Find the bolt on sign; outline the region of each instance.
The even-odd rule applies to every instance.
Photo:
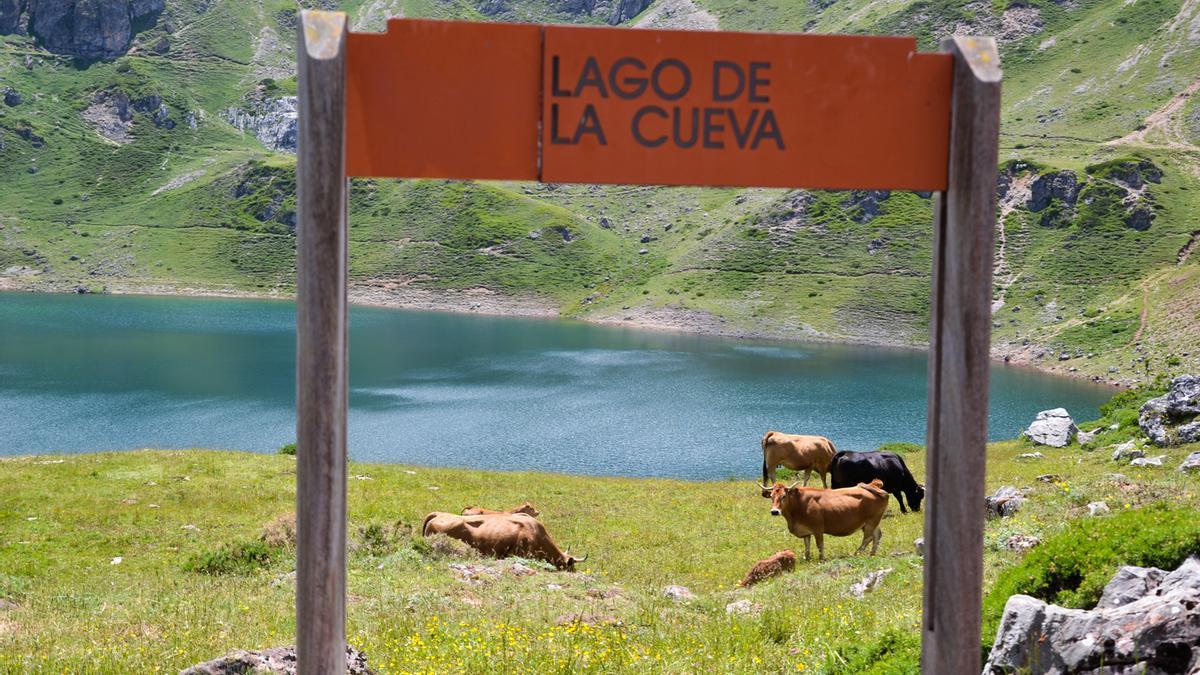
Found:
[[[952,58],[946,53],[918,53],[913,38],[663,31],[393,20],[386,34],[349,34],[347,66],[347,173],[352,176],[430,176],[450,178],[494,178],[568,182],[937,190],[946,188]]]
[[[994,39],[955,37],[944,42],[940,53],[917,53],[914,39],[897,37],[720,33],[394,20],[383,34],[348,33],[344,13],[304,10],[298,32],[299,103],[297,269],[297,643],[300,674],[344,672],[347,383],[347,176],[518,180],[562,182],[938,191],[934,206],[926,473],[928,486],[922,632],[922,672],[931,675],[978,670],[981,631],[983,512],[993,247],[1001,74]]]

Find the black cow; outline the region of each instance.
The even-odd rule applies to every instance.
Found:
[[[869,483],[874,479],[879,479],[883,482],[885,490],[895,496],[900,505],[901,513],[907,513],[902,493],[907,498],[908,504],[914,512],[918,511],[925,494],[925,487],[917,483],[903,460],[899,455],[889,452],[860,452],[838,451],[830,462],[831,488],[851,487],[859,483]]]

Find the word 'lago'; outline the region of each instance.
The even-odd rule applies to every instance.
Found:
[[[920,54],[912,38],[697,32],[392,20],[387,34],[349,34],[347,66],[347,175],[458,178],[496,178],[566,182],[937,190],[946,188],[952,58],[942,53]]]

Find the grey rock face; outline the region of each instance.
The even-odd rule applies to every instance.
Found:
[[[608,19],[609,25],[616,25],[633,18],[639,14],[652,4],[653,0],[617,0],[614,4],[612,12]]]
[[[1184,473],[1191,472],[1200,472],[1200,452],[1192,452],[1183,462],[1179,467],[1179,471]]]
[[[1015,514],[1026,500],[1025,491],[1009,486],[1003,486],[990,496],[986,497],[985,504],[988,517],[1006,517]]]
[[[1074,172],[1067,170],[1041,175],[1030,184],[1030,197],[1027,203],[1028,209],[1033,212],[1038,212],[1050,205],[1052,199],[1057,198],[1070,205],[1075,205],[1080,189],[1080,185]]]
[[[26,0],[0,0],[0,34],[10,34],[21,32],[20,21],[25,8]]]
[[[1200,439],[1200,395],[1200,376],[1192,375],[1181,375],[1174,379],[1167,394],[1145,402],[1139,412],[1139,427],[1157,446],[1166,447]]]
[[[1191,673],[1200,667],[1200,560],[1192,558],[1171,573],[1156,569],[1122,568],[1106,588],[1098,606],[1091,611],[1058,607],[1024,595],[1014,595],[1008,600],[992,651],[983,671],[985,675],[997,675],[1017,672],[1054,675],[1070,673],[1105,675]]]
[[[251,133],[265,146],[271,149],[295,154],[297,147],[298,98],[293,95],[274,99],[266,99],[256,102],[250,110],[238,108],[230,108],[224,111],[223,116],[227,122],[241,131]]]
[[[1079,431],[1068,412],[1063,407],[1039,412],[1034,421],[1027,429],[1026,434],[1034,443],[1060,448],[1069,445]]]
[[[278,647],[257,651],[249,651],[239,650],[217,659],[185,669],[180,675],[240,675],[247,673],[270,675],[294,675],[297,671],[297,659],[295,647]],[[348,645],[346,655],[346,669],[350,675],[371,675],[372,673],[367,664],[365,654]]]
[[[852,214],[851,219],[860,224],[864,224],[870,221],[882,213],[882,205],[890,196],[890,190],[855,190],[848,193],[842,204]]]
[[[48,51],[84,59],[107,59],[122,55],[128,50],[135,30],[153,23],[164,7],[164,0],[0,0],[0,33],[7,34],[23,31],[22,20],[26,21],[27,29]]]
[[[1141,204],[1130,209],[1126,215],[1123,223],[1128,227],[1137,231],[1145,231],[1149,229],[1156,215],[1149,205]]]

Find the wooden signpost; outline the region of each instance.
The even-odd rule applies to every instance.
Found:
[[[1001,72],[993,39],[954,37],[937,53],[918,53],[913,38],[693,32],[404,20],[390,20],[385,34],[349,33],[342,12],[303,11],[298,40],[299,86],[297,352],[298,480],[297,641],[301,673],[344,672],[347,364],[347,176],[520,180],[562,182],[936,191],[929,372],[926,538],[922,670],[927,674],[978,672],[980,652],[983,520],[992,270]]]

